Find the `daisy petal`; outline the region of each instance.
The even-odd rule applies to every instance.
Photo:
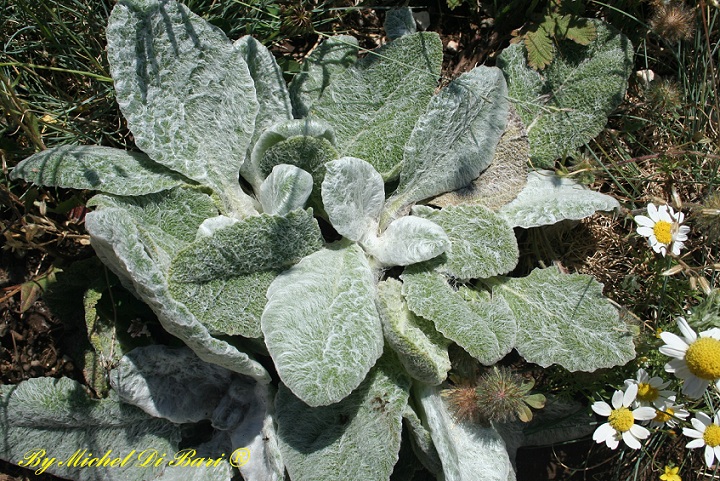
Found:
[[[628,387],[623,395],[623,399],[622,404],[624,407],[629,407],[635,399],[637,395],[638,389],[638,384],[633,384]]]
[[[657,414],[655,409],[651,407],[641,407],[636,409],[632,412],[634,419],[643,421],[653,419]]]
[[[683,393],[692,399],[699,399],[704,393],[709,385],[709,381],[698,378],[694,376],[689,377],[685,379],[682,390]]]
[[[654,221],[648,217],[643,215],[639,215],[634,217],[634,220],[638,226],[647,227],[651,229],[654,227],[655,223],[655,221]]]
[[[622,438],[626,445],[631,448],[634,449],[640,449],[641,447],[641,443],[632,435],[630,431],[627,431],[622,433]]]
[[[601,443],[614,436],[616,432],[614,428],[608,423],[604,423],[596,429],[593,434],[593,438],[597,443]]]
[[[689,449],[696,449],[704,446],[705,444],[704,440],[702,439],[694,439],[694,440],[687,443],[685,447]]]
[[[618,409],[623,406],[622,405],[623,398],[624,394],[623,391],[617,390],[613,395],[611,401],[612,406],[614,409]]]
[[[658,214],[658,209],[654,204],[650,203],[647,207],[648,214],[651,219],[655,222],[656,222],[661,219],[660,218]]]
[[[610,415],[612,411],[611,407],[605,402],[603,401],[599,401],[594,403],[591,407],[593,411],[599,415],[603,416],[607,416],[606,417]]]
[[[714,449],[713,451],[712,447],[706,445],[704,454],[704,458],[707,466],[708,467],[712,466],[715,456]]]
[[[645,439],[649,437],[650,435],[650,431],[644,427],[639,425],[634,424],[630,429],[629,432],[638,439]]]
[[[636,229],[636,232],[640,235],[644,237],[650,237],[654,232],[653,227],[641,226]]]
[[[663,332],[659,335],[666,344],[660,348],[661,352],[664,354],[674,357],[683,358],[689,346],[689,343],[685,341],[675,334],[670,332]]]
[[[694,330],[690,326],[686,320],[682,317],[678,317],[676,321],[679,329],[685,338],[688,344],[690,344],[697,340],[697,336]]]

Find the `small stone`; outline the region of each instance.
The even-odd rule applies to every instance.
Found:
[[[417,26],[419,30],[424,31],[430,26],[430,14],[426,11],[421,11],[417,12],[413,12],[412,14],[416,22]]]
[[[457,53],[459,46],[458,42],[454,40],[449,40],[446,46],[446,50],[450,53]]]

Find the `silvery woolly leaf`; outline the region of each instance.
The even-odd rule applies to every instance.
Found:
[[[558,45],[558,51],[553,61],[541,74],[527,65],[525,49],[522,44],[511,45],[498,56],[498,64],[508,80],[508,94],[528,130],[532,161],[538,167],[551,168],[554,160],[570,154],[600,133],[607,121],[607,117],[622,101],[633,66],[633,46],[626,37],[599,20],[587,19],[596,29],[597,37],[587,47],[571,42],[563,42]]]
[[[419,119],[405,147],[399,185],[393,197],[388,200],[383,217],[394,218],[406,207],[416,202],[467,186],[491,163],[498,141],[505,128],[509,106],[505,81],[499,69],[487,67],[476,67],[471,71],[460,76],[431,99],[426,111]]]
[[[241,447],[250,451],[249,459],[238,468],[246,479],[273,481],[282,478],[282,470],[273,459],[278,456],[274,429],[266,424],[272,424],[269,387],[244,376],[238,376],[227,370],[216,365],[203,362],[187,348],[170,348],[159,344],[132,350],[110,374],[111,383],[123,402],[139,407],[152,416],[165,418],[177,424],[211,420],[216,436],[226,432],[228,437],[222,449],[228,455]],[[198,451],[207,451],[208,445],[198,446]]]
[[[274,280],[267,292],[268,302],[262,315],[261,324],[267,347],[273,359],[281,380],[304,402],[312,406],[328,405],[340,401],[358,386],[383,351],[382,327],[375,305],[375,278],[363,251],[358,245],[345,242],[330,246],[306,257]]]
[[[512,104],[508,116],[508,122],[496,148],[493,159],[489,167],[485,170],[469,185],[460,189],[436,197],[428,203],[443,208],[452,205],[472,205],[481,204],[495,211],[514,199],[523,188],[527,181],[529,153],[529,143],[526,129]]]
[[[378,306],[386,342],[391,346],[407,371],[412,377],[425,383],[436,385],[444,381],[451,366],[447,348],[450,342],[441,335],[437,331],[430,321],[416,316],[409,311],[402,295],[402,284],[395,279],[390,278],[378,284]]]
[[[240,335],[250,338],[261,338],[260,317],[266,304],[265,293],[271,282],[279,272],[321,248],[323,242],[319,227],[310,213],[302,210],[294,210],[283,216],[262,215],[250,217],[214,232],[213,236],[201,238],[180,251],[171,264],[168,281],[171,294],[194,314],[198,320],[214,334]]]
[[[528,181],[525,187],[515,199],[501,208],[499,212],[511,226],[527,228],[549,225],[568,219],[578,220],[591,215],[597,211],[608,211],[616,209],[620,206],[617,200],[608,195],[593,191],[569,178],[560,177],[549,171],[540,170],[528,173]]]
[[[217,230],[225,228],[237,223],[241,221],[237,218],[220,215],[205,219],[198,228],[195,241],[208,237],[212,237]]]
[[[557,396],[548,395],[545,406],[533,414],[533,419],[528,423],[517,420],[507,423],[497,424],[496,428],[505,441],[508,453],[514,464],[518,448],[525,446],[546,446],[574,441],[591,435],[597,425],[594,415],[587,408],[577,401],[564,399]]]
[[[351,157],[344,157],[326,164],[327,172],[322,183],[322,193],[323,205],[331,223],[337,232],[346,238],[355,241],[360,241],[377,233],[378,219],[385,200],[384,189],[384,183],[379,173],[366,161]]]
[[[335,481],[340,475],[343,479],[370,481],[388,481],[397,461],[401,442],[402,414],[408,402],[409,380],[403,375],[402,368],[392,356],[383,356],[358,388],[340,402],[328,406],[310,407],[281,384],[276,400],[279,446],[292,481]]]
[[[204,237],[189,245],[178,253],[172,263],[169,275],[174,282],[191,283],[209,282],[218,279],[226,279],[239,275],[264,270],[285,268],[297,262],[305,256],[319,249],[323,243],[319,227],[309,211],[295,210],[284,216],[263,214],[247,218],[241,221],[215,231],[211,237]]]
[[[240,217],[256,213],[250,197],[243,193],[237,181],[240,165],[250,144],[258,108],[253,79],[241,51],[233,46],[221,31],[194,14],[185,6],[173,1],[147,0],[120,2],[113,8],[107,28],[108,58],[119,105],[138,146],[157,162],[215,190],[222,199],[228,211]]]
[[[478,473],[482,473],[482,480],[487,481],[507,481],[514,478],[511,464],[503,440],[493,427],[484,427],[476,423],[464,422],[454,417],[443,400],[437,387],[416,384],[413,390],[415,399],[419,400],[420,417],[428,427],[434,444],[442,463],[444,479],[448,481],[474,481],[478,479]]]
[[[293,210],[303,208],[312,191],[313,185],[313,178],[309,173],[297,167],[285,163],[274,167],[271,173],[260,186],[258,197],[265,213],[282,216]]]
[[[436,267],[439,272],[460,280],[479,279],[491,277],[508,272],[515,268],[519,255],[517,242],[514,232],[504,219],[483,205],[463,205],[457,207],[451,206],[438,210],[423,206],[416,206],[411,210],[414,214],[433,221],[443,229],[450,241],[450,248],[446,251],[444,262]]]
[[[131,208],[132,204],[110,206],[111,198],[101,197],[97,201],[106,205],[86,215],[86,227],[91,235],[91,243],[99,258],[122,280],[124,285],[146,303],[156,314],[164,329],[181,340],[203,360],[252,377],[261,382],[269,382],[269,373],[253,359],[226,342],[212,337],[208,331],[185,306],[172,297],[168,289],[167,270],[173,249],[187,245],[194,237],[200,222],[184,225],[188,221],[181,216],[171,216],[158,222],[151,231],[146,230],[147,221],[152,215],[145,216],[140,213],[153,209]],[[188,240],[176,237],[182,230],[187,230]],[[165,239],[174,242],[159,242],[155,234]],[[175,204],[174,209],[182,210],[187,206]],[[162,209],[158,209],[157,215],[163,219]]]
[[[255,119],[255,130],[252,143],[256,141],[262,133],[273,125],[293,118],[291,105],[288,91],[282,70],[278,65],[272,53],[261,43],[250,36],[243,36],[232,45],[240,51],[247,65],[254,84],[256,97],[259,104],[258,113]]]
[[[202,362],[189,348],[172,348],[161,345],[152,345],[133,350],[124,356],[110,374],[110,382],[114,390],[124,402],[138,407],[153,417],[161,417],[177,424],[198,422],[210,418],[215,407],[225,395],[233,373],[219,366]]]
[[[425,468],[437,477],[442,476],[442,463],[433,442],[432,437],[427,427],[423,425],[422,421],[414,409],[408,404],[403,412],[403,420],[408,432],[412,447],[417,457]]]
[[[624,364],[635,356],[633,340],[626,324],[620,319],[617,311],[602,294],[602,285],[589,275],[573,274],[563,274],[555,267],[544,269],[535,269],[528,277],[503,280],[493,287],[493,296],[504,299],[510,307],[517,321],[517,334],[516,349],[525,360],[546,367],[557,363],[570,371],[592,371]]]
[[[181,187],[158,193],[141,196],[124,197],[96,195],[87,202],[88,207],[97,207],[96,213],[108,209],[117,209],[126,212],[133,220],[140,232],[140,239],[148,253],[161,270],[166,270],[176,253],[195,240],[199,229],[207,220],[218,216],[218,209],[211,196],[195,188]],[[125,278],[128,274],[122,274],[120,278]],[[95,214],[89,213],[91,219]]]
[[[415,33],[417,32],[416,24],[411,9],[407,7],[401,7],[399,8],[392,8],[387,11],[385,18],[384,26],[383,26],[387,36],[390,40],[394,40],[403,36]]]
[[[11,178],[16,179],[20,178],[39,185],[67,188],[94,190],[111,194],[133,196],[154,193],[172,188],[189,182],[183,176],[153,161],[144,154],[107,147],[97,146],[59,146],[33,155],[18,164],[11,173]]]
[[[379,237],[372,236],[361,242],[367,253],[377,260],[382,267],[399,266],[405,266],[432,259],[440,255],[450,248],[450,241],[441,226],[429,220],[414,216],[405,216],[392,222]]]
[[[164,481],[187,480],[189,473],[193,480],[227,481],[232,476],[229,464],[221,461],[217,467],[182,468],[169,466],[165,461],[156,466],[152,463],[140,467],[141,450],[149,448],[172,455],[179,450],[182,433],[179,426],[162,419],[152,418],[137,408],[121,402],[114,396],[100,400],[90,398],[80,384],[67,378],[38,378],[26,380],[17,385],[0,385],[0,430],[3,434],[3,442],[0,448],[0,458],[13,462],[36,471],[42,469],[38,459],[31,460],[32,452],[55,460],[46,472],[65,478],[81,481],[145,481],[150,479]],[[129,458],[124,465],[80,467],[79,460],[92,454],[98,460],[106,454],[108,460]],[[79,456],[78,463],[66,462],[74,455]]]
[[[327,161],[339,157],[333,147],[336,141],[333,129],[327,124],[318,120],[302,119],[295,119],[276,124],[265,130],[254,145],[252,151],[249,164],[243,165],[243,176],[254,186],[259,187],[261,183],[271,172],[276,165],[283,164],[294,165],[310,173],[317,183],[321,182],[325,171],[323,165]],[[266,156],[269,150],[272,151]]]
[[[431,262],[408,267],[401,276],[403,283],[403,290],[409,309],[417,315],[432,321],[439,332],[462,347],[472,356],[485,365],[492,365],[506,355],[515,345],[516,320],[505,302],[486,293],[473,291],[466,288],[456,291],[449,285],[445,276],[433,270]]]
[[[417,120],[424,111],[437,85],[442,61],[442,45],[437,34],[422,32],[404,36],[370,53],[354,65],[334,77],[319,99],[313,104],[308,116],[324,120],[335,128],[337,139],[337,147],[341,155],[357,157],[368,161],[387,180],[397,176],[403,156],[403,148],[409,137]]]
[[[322,96],[324,91],[334,79],[338,75],[356,62],[358,50],[358,42],[356,38],[348,35],[337,35],[328,38],[319,45],[304,61],[300,72],[295,75],[289,86],[289,90],[293,106],[293,113],[295,118],[302,118],[307,117],[310,108],[315,101]]]

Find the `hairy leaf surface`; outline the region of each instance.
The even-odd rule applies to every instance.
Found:
[[[322,195],[324,207],[333,226],[338,233],[353,241],[362,241],[365,237],[377,234],[378,221],[385,200],[384,183],[380,174],[366,161],[351,157],[344,157],[326,164],[327,173],[322,183]]]
[[[607,122],[607,117],[622,101],[633,66],[633,47],[628,39],[599,20],[588,19],[588,25],[594,25],[597,37],[585,47],[568,41],[560,44],[553,60],[541,74],[527,64],[524,46],[520,44],[509,45],[498,57],[498,66],[503,70],[508,82],[508,94],[528,130],[532,159],[537,167],[551,168],[554,160],[570,154],[576,149],[598,135]]]
[[[310,110],[309,117],[325,120],[336,129],[339,150],[342,155],[357,157],[368,161],[386,180],[396,176],[403,157],[403,148],[409,137],[417,120],[424,111],[436,87],[442,60],[442,45],[436,33],[421,32],[400,38],[374,51],[343,72],[332,77],[332,81]]]
[[[379,237],[367,239],[363,246],[369,254],[379,261],[383,267],[397,266],[405,266],[435,258],[447,250],[451,246],[448,237],[439,225],[429,220],[413,216],[405,216],[392,222]]]
[[[514,199],[527,183],[527,163],[529,159],[529,143],[527,133],[523,124],[515,109],[511,106],[506,127],[499,141],[491,164],[469,185],[460,189],[440,195],[429,202],[437,207],[446,207],[450,205],[469,205],[482,204],[496,211],[501,207]]]
[[[504,301],[490,296],[486,293],[475,292],[468,289],[456,291],[449,285],[445,276],[431,269],[432,262],[409,267],[402,275],[403,290],[409,309],[416,314],[432,321],[439,332],[462,347],[471,355],[486,365],[494,364],[508,353],[514,346],[517,326],[514,316]]]
[[[444,381],[451,366],[447,348],[450,342],[441,335],[437,331],[430,321],[414,315],[407,307],[402,294],[402,283],[392,278],[378,283],[378,292],[379,300],[378,305],[386,341],[395,351],[400,361],[407,371],[413,378],[428,384],[436,385]]]
[[[388,214],[392,217],[405,206],[454,190],[467,186],[491,163],[499,139],[505,128],[508,113],[507,88],[502,73],[497,68],[477,67],[453,81],[430,101],[426,112],[420,117],[405,147],[399,185],[395,194],[388,202]]]
[[[517,334],[516,349],[527,361],[546,367],[557,363],[570,371],[592,371],[624,364],[635,356],[633,340],[627,325],[619,319],[618,312],[602,294],[602,285],[589,275],[573,274],[563,274],[555,267],[544,269],[536,269],[527,277],[506,280],[493,288],[493,295],[505,299],[517,321]]]
[[[383,344],[381,323],[375,305],[375,279],[364,253],[358,244],[334,244],[308,256],[274,280],[267,292],[268,302],[261,320],[265,341],[281,379],[298,397],[311,406],[326,405],[340,401],[358,386],[382,352]]]
[[[478,473],[482,473],[482,479],[489,481],[507,481],[513,477],[512,467],[502,439],[493,427],[484,427],[479,424],[459,421],[452,415],[442,398],[438,388],[425,385],[416,384],[413,390],[422,412],[421,417],[428,427],[442,463],[445,481],[474,481],[478,479]]]
[[[265,213],[282,216],[293,210],[303,208],[313,189],[313,178],[309,173],[297,167],[285,163],[274,167],[271,173],[260,186],[258,197]]]
[[[409,381],[396,360],[390,356],[383,356],[360,386],[342,401],[328,406],[310,407],[295,396],[289,389],[281,384],[276,401],[276,407],[280,448],[292,481],[324,480],[335,481],[341,472],[344,479],[371,481],[387,481],[398,459],[401,437],[401,422],[403,410],[407,406]]]
[[[324,91],[337,76],[355,63],[357,59],[358,49],[358,42],[356,38],[348,35],[336,35],[325,40],[314,50],[310,54],[303,63],[301,71],[295,76],[289,85],[289,90],[293,106],[293,113],[296,118],[302,118],[307,116],[313,103],[322,96]]]
[[[212,337],[208,331],[185,306],[171,296],[168,287],[166,270],[169,266],[169,259],[174,252],[169,250],[173,248],[173,244],[157,241],[155,234],[163,229],[155,227],[155,232],[148,231],[142,215],[131,209],[121,206],[113,207],[107,206],[87,214],[86,226],[91,236],[92,245],[101,260],[122,280],[124,285],[150,306],[166,331],[179,338],[203,360],[252,377],[262,382],[269,382],[269,376],[266,370],[247,354],[238,350],[226,342]],[[173,221],[170,225],[183,222],[182,217],[172,217]],[[177,230],[165,233],[165,238],[174,238]]]
[[[319,249],[324,243],[317,223],[307,211],[295,210],[282,217],[263,214],[251,217],[216,231],[211,236],[202,238],[181,250],[171,264],[169,275],[169,288],[174,298],[183,303],[212,333],[236,335],[252,338],[261,338],[260,319],[266,303],[265,294],[272,281],[279,272]]]
[[[212,26],[178,2],[154,1],[117,3],[112,12],[107,29],[109,63],[119,105],[138,146],[155,161],[217,191],[231,211],[246,215],[254,213],[249,197],[241,191],[237,181],[238,172],[253,135],[258,106],[253,79],[240,49],[234,47],[221,31]]]
[[[619,208],[619,202],[611,196],[593,191],[569,178],[558,177],[553,172],[541,170],[530,172],[526,186],[513,201],[502,207],[499,212],[511,226],[527,228],[553,224],[566,219],[578,220],[591,215],[597,211],[609,211]]]
[[[153,161],[144,154],[107,147],[97,146],[58,146],[38,153],[22,161],[12,171],[11,178],[16,179],[20,178],[41,185],[68,188],[94,190],[111,194],[133,196],[154,193],[172,188],[189,182],[183,176]]]
[[[447,207],[441,210],[432,209],[424,206],[413,207],[413,213],[433,221],[443,228],[450,241],[450,247],[445,254],[445,262],[437,267],[438,271],[455,278],[463,280],[478,278],[486,278],[507,273],[516,267],[519,254],[516,237],[512,229],[504,219],[482,205],[469,206]]]

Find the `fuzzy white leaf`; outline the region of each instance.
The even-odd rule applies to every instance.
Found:
[[[119,2],[113,9],[107,28],[108,58],[119,105],[138,146],[157,162],[215,190],[230,211],[242,216],[255,213],[250,197],[243,193],[237,181],[240,167],[251,141],[258,106],[253,79],[240,49],[235,48],[223,33],[179,3],[155,0]]]
[[[377,481],[388,481],[398,458],[402,429],[401,418],[408,401],[409,379],[402,373],[402,368],[394,357],[384,355],[373,368],[359,387],[343,400],[328,406],[310,407],[295,396],[289,389],[281,385],[276,400],[276,407],[280,448],[292,481],[335,481],[340,478],[350,480]]]
[[[430,321],[414,315],[407,307],[402,295],[402,283],[395,279],[390,278],[378,284],[378,307],[383,325],[383,329],[387,343],[393,348],[404,367],[413,378],[429,384],[439,384],[444,381],[451,366],[447,348],[450,342],[438,333]]]
[[[476,481],[480,472],[484,481],[506,481],[511,478],[512,468],[503,440],[494,428],[482,426],[476,423],[462,422],[452,415],[441,396],[438,388],[417,384],[414,389],[421,411],[421,417],[429,428],[435,447],[442,462],[444,478],[447,481]]]
[[[493,287],[493,297],[505,298],[517,321],[517,334],[516,349],[527,361],[546,367],[557,363],[570,371],[592,371],[624,364],[636,356],[632,335],[626,324],[620,319],[617,311],[602,294],[602,285],[589,275],[573,274],[563,274],[555,267],[544,269],[535,269],[528,277],[508,279]]]
[[[409,307],[415,314],[433,321],[437,330],[447,338],[454,341],[482,363],[486,365],[494,364],[507,354],[514,346],[517,327],[515,318],[504,300],[493,298],[488,294],[474,291],[466,288],[456,291],[449,285],[446,277],[434,270],[431,261],[429,265],[419,264],[406,269],[401,277],[403,281],[403,291]]]
[[[153,161],[142,153],[99,146],[59,146],[35,154],[19,163],[11,173],[11,178],[16,179],[20,178],[39,185],[78,189],[94,190],[111,194],[132,196],[154,193],[188,183],[183,176]]]
[[[274,167],[271,173],[261,185],[258,197],[265,213],[282,216],[295,209],[303,208],[312,191],[313,185],[313,178],[309,173],[293,165],[282,164]]]
[[[326,163],[327,172],[322,183],[322,195],[324,207],[334,228],[343,236],[353,241],[360,241],[366,237],[374,235],[377,230],[378,219],[385,200],[384,193],[384,182],[379,173],[368,163],[363,160],[351,157],[345,157]]]
[[[450,241],[442,227],[429,220],[413,216],[406,216],[393,221],[380,236],[367,238],[362,244],[366,251],[378,261],[383,267],[396,266],[405,266],[435,258],[447,250],[450,246]]]
[[[274,280],[267,292],[268,302],[262,315],[261,325],[267,347],[272,357],[281,380],[303,401],[312,406],[328,405],[340,401],[358,386],[382,352],[383,344],[382,329],[375,303],[375,278],[362,249],[356,244],[342,244],[330,246],[306,257]]]
[[[619,202],[611,196],[593,191],[569,178],[560,177],[549,171],[541,170],[528,173],[528,181],[525,187],[514,200],[502,207],[499,212],[511,226],[527,228],[553,224],[566,219],[578,220],[591,215],[597,211],[609,211],[619,208]]]
[[[425,113],[420,117],[405,147],[399,185],[393,197],[387,201],[387,217],[394,218],[404,207],[419,201],[467,186],[491,163],[497,143],[506,125],[509,106],[506,83],[499,69],[487,67],[476,67],[470,72],[463,74],[432,98]]]

